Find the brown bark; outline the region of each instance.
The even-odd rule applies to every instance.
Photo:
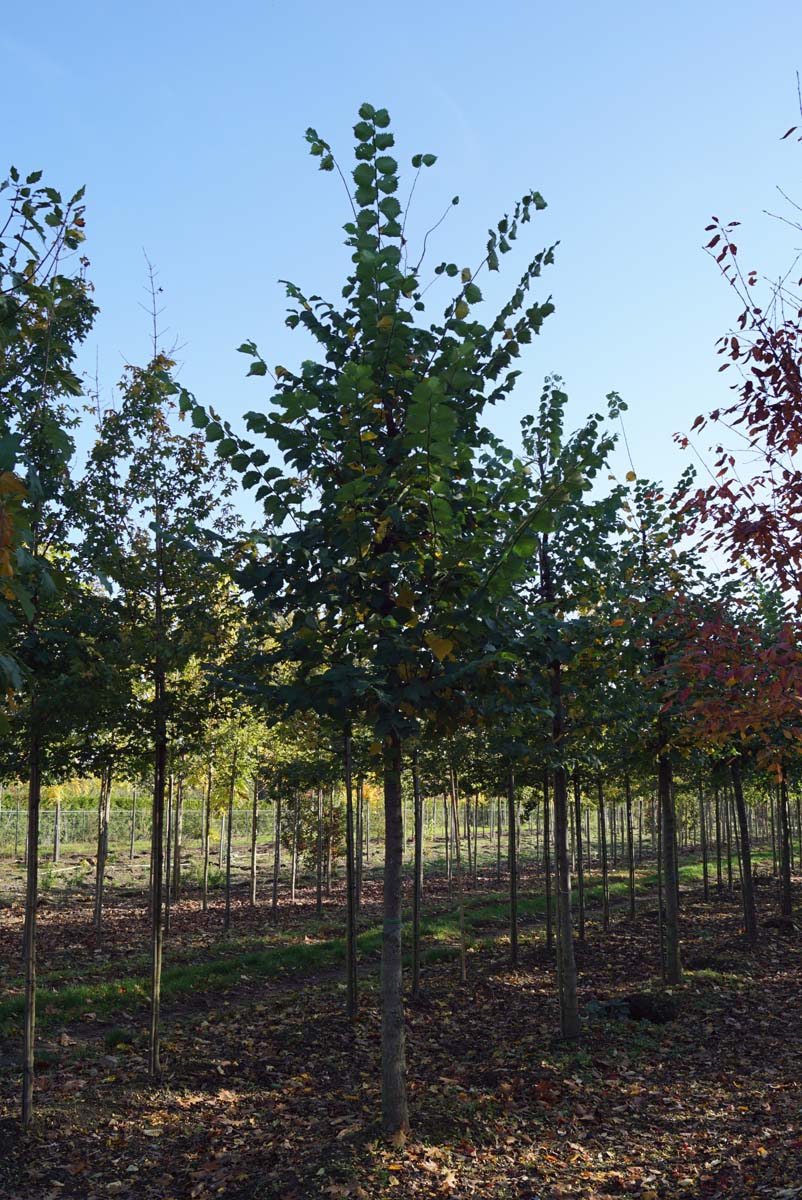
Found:
[[[675,817],[673,794],[671,761],[668,753],[662,752],[658,760],[658,781],[661,817],[665,910],[666,977],[669,984],[678,984],[682,978],[682,970],[680,949],[679,914],[677,882],[677,871]]]
[[[381,974],[382,1019],[381,1024],[382,1078],[382,1126],[384,1134],[391,1136],[408,1132],[409,1124],[406,1084],[405,1039],[402,976],[402,859],[403,855],[401,805],[401,740],[395,732],[387,738],[384,762],[385,851],[384,862],[384,907]]]
[[[740,854],[742,878],[742,899],[745,929],[747,942],[751,945],[756,945],[758,932],[753,878],[752,874],[750,841],[742,782],[740,763],[737,758],[732,760],[730,768],[740,840]]]
[[[35,714],[32,721],[29,745],[29,777],[26,852],[27,867],[25,912],[23,936],[24,1004],[22,1122],[24,1126],[29,1126],[33,1118],[34,1060],[36,1009],[36,930],[38,895],[38,852],[41,793],[42,741]],[[35,702],[32,698],[32,710]]]

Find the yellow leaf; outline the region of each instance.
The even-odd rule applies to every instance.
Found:
[[[398,590],[396,597],[396,602],[398,606],[411,610],[414,606],[415,596],[408,584],[404,583]]]
[[[618,619],[613,619],[610,623],[612,627],[616,627],[617,628],[621,627],[625,625],[625,620],[622,618],[616,618]]]
[[[455,315],[458,320],[462,320],[466,318],[470,311],[469,306],[466,301],[461,300],[456,304]]]
[[[360,439],[362,442],[366,442],[374,440],[377,438],[377,433],[371,430],[367,430],[360,433]]]
[[[392,526],[392,522],[391,518],[385,517],[380,520],[377,524],[374,537],[375,544],[378,544],[382,542]]]
[[[26,494],[26,488],[22,481],[12,471],[5,471],[0,474],[0,495],[5,496],[20,496]]]
[[[626,475],[626,482],[635,482],[637,477],[634,471],[630,470]]]
[[[462,282],[466,283],[470,282],[472,275],[471,269],[467,267],[462,269],[461,276]]]
[[[438,661],[442,662],[445,658],[449,656],[455,645],[453,640],[446,638],[441,638],[434,634],[427,633],[424,640]]]
[[[377,327],[379,330],[386,331],[392,328],[393,324],[393,318],[389,315],[383,315],[377,323]]]

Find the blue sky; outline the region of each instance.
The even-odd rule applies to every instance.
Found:
[[[313,124],[349,164],[352,123],[363,99],[390,109],[401,162],[419,150],[440,155],[417,191],[414,227],[422,232],[457,192],[462,202],[438,232],[429,262],[479,260],[489,226],[529,187],[540,189],[550,206],[519,242],[519,257],[485,295],[499,297],[538,246],[560,239],[556,263],[543,283],[558,307],[528,355],[517,399],[493,416],[494,427],[514,445],[519,417],[536,402],[545,373],[564,376],[574,423],[616,389],[628,403],[627,430],[637,472],[673,481],[688,459],[672,445],[672,435],[728,396],[713,344],[737,314],[736,301],[701,248],[709,215],[741,219],[743,263],[774,274],[786,265],[800,237],[762,213],[778,206],[777,184],[799,199],[800,146],[779,136],[798,119],[795,72],[802,64],[802,6],[798,3],[589,3],[491,5],[412,0],[402,6],[232,0],[224,6],[200,0],[108,4],[46,0],[34,9],[16,5],[4,12],[0,43],[5,102],[3,157],[25,171],[44,168],[47,181],[66,190],[86,183],[90,268],[101,313],[84,358],[109,395],[126,361],[145,361],[149,352],[143,247],[160,272],[168,341],[178,340],[183,383],[230,418],[267,403],[265,380],[244,380],[247,361],[234,348],[252,337],[270,362],[291,365],[310,352],[302,337],[285,330],[282,277],[334,299],[348,263],[341,244],[347,201],[334,176],[317,174],[302,137]]]

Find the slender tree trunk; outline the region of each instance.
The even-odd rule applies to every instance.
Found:
[[[600,774],[597,779],[598,815],[598,825],[602,873],[603,903],[603,929],[608,931],[610,920],[609,895],[609,872],[608,865],[606,819],[604,789],[602,777]]]
[[[182,878],[182,864],[181,860],[182,854],[184,805],[184,781],[183,774],[179,774],[176,785],[176,796],[173,839],[174,843],[172,878],[173,884],[173,898],[177,903],[180,899]]]
[[[352,770],[352,746],[350,729],[344,735],[344,765],[346,800],[346,971],[347,981],[346,1016],[352,1021],[356,1019],[358,1005],[357,986],[357,941],[356,918],[356,867]]]
[[[720,897],[723,890],[722,859],[721,849],[722,843],[721,817],[720,806],[720,796],[718,783],[714,783],[715,832],[716,840],[716,864],[717,892]]]
[[[501,796],[496,796],[496,833],[497,883],[500,888],[501,882],[502,844]]]
[[[129,860],[133,863],[135,854],[136,809],[137,795],[137,786],[135,782],[132,786],[131,812],[130,820],[131,824],[130,835],[130,845]]]
[[[53,847],[53,863],[58,864],[60,860],[61,826],[61,801],[57,799],[54,820]]]
[[[550,812],[551,806],[550,795],[549,772],[545,769],[543,779],[543,855],[545,898],[546,918],[546,939],[547,951],[551,951],[553,947],[553,921],[552,888],[551,839],[551,829]]]
[[[102,910],[105,875],[108,852],[111,792],[111,766],[102,766],[100,781],[100,792],[98,806],[98,824],[94,916],[93,922],[96,938],[100,938],[102,930]]]
[[[460,935],[460,977],[462,984],[466,983],[467,977],[466,948],[465,915],[464,893],[459,814],[458,784],[455,768],[451,765],[449,771],[449,778],[451,802],[451,808],[453,816],[454,844],[458,898],[459,927]]]
[[[385,846],[384,873],[384,909],[381,974],[382,1018],[381,1031],[382,1065],[382,1125],[384,1133],[391,1136],[408,1133],[409,1125],[406,1087],[405,1040],[402,976],[402,857],[403,853],[401,818],[401,741],[397,734],[392,733],[387,740],[384,763]]]
[[[508,771],[507,782],[508,851],[509,889],[510,907],[510,960],[513,967],[518,966],[518,901],[517,850],[515,836],[515,784],[513,770],[511,766]]]
[[[41,796],[42,740],[36,716],[32,715],[29,745],[29,778],[26,853],[27,867],[25,913],[23,935],[23,964],[25,984],[24,1007],[22,1122],[25,1127],[31,1124],[33,1117],[34,1063],[36,1011],[36,928],[38,897],[39,823]],[[35,702],[34,696],[31,701],[32,710]]]
[[[231,923],[231,879],[233,818],[236,783],[236,776],[239,745],[235,742],[232,760],[228,802],[226,849],[225,911],[224,916],[224,930],[229,931]]]
[[[202,823],[203,849],[202,903],[202,911],[206,912],[208,908],[208,888],[210,857],[211,811],[211,802],[213,779],[213,766],[210,758],[207,767],[206,785],[204,793]]]
[[[469,792],[465,797],[465,827],[466,843],[467,865],[467,872],[465,872],[465,879],[468,884],[470,883],[473,849],[471,814],[471,803]]]
[[[740,853],[742,876],[742,897],[747,944],[756,945],[758,930],[751,860],[751,850],[742,782],[740,762],[737,758],[732,760],[730,768],[740,839]]]
[[[257,899],[257,861],[259,778],[258,773],[255,771],[253,781],[252,814],[251,837],[250,876],[250,907],[255,907]]]
[[[445,856],[445,863],[447,882],[450,890],[452,870],[450,840],[450,819],[447,799],[444,793],[443,798],[444,832]]]
[[[638,804],[638,864],[641,865],[643,854],[643,802],[641,797],[639,797]]]
[[[296,899],[297,872],[298,854],[298,844],[300,801],[300,797],[296,794],[294,801],[291,855],[291,902],[294,906]]]
[[[731,898],[733,892],[732,850],[730,812],[730,807],[728,801],[727,790],[725,787],[724,806],[724,822],[726,841],[726,857],[728,888],[728,892]]]
[[[166,845],[164,908],[164,930],[165,936],[169,935],[171,924],[171,872],[173,837],[173,827],[174,817],[173,794],[174,785],[172,771],[168,779],[167,810]]]
[[[282,804],[281,795],[278,794],[275,801],[274,818],[274,840],[273,849],[274,855],[272,889],[271,912],[273,923],[277,922],[278,914],[278,888],[281,859],[281,814]]]
[[[318,918],[322,918],[323,906],[324,843],[323,832],[323,789],[322,784],[318,783],[316,791],[316,851],[315,855],[316,875],[316,914]]]
[[[790,830],[787,783],[784,765],[782,771],[779,790],[779,814],[781,889],[781,914],[788,916],[792,916],[792,896],[790,854]]]
[[[576,861],[578,892],[579,936],[580,941],[585,941],[585,908],[582,830],[581,797],[579,772],[574,770],[574,787],[575,826],[576,846]]]
[[[676,850],[675,814],[673,798],[671,761],[668,753],[662,752],[658,761],[658,781],[662,822],[663,858],[665,889],[666,975],[669,984],[678,984],[682,977],[679,926],[679,910],[677,886],[678,876]]]
[[[413,934],[412,957],[412,997],[417,1000],[420,996],[420,935],[423,887],[423,817],[418,766],[418,747],[413,750],[412,767],[414,810],[415,851],[413,885]]]
[[[768,806],[770,814],[771,837],[772,847],[772,875],[776,877],[778,870],[778,862],[775,813],[774,792],[774,787],[770,781],[768,792]]]
[[[657,872],[658,894],[658,943],[661,977],[662,981],[666,981],[665,927],[663,872],[663,856],[662,847],[663,843],[662,826],[662,819],[657,820]]]
[[[156,718],[154,784],[152,822],[151,863],[151,999],[149,1050],[149,1071],[152,1077],[161,1073],[159,1032],[160,998],[164,931],[162,918],[164,861],[164,820],[167,762],[166,690],[164,671],[157,666],[155,682],[155,704]],[[159,615],[157,630],[161,628]]]
[[[571,912],[571,888],[567,838],[568,816],[568,797],[567,776],[564,766],[560,764],[555,769],[553,779],[554,809],[554,827],[557,909],[557,961],[561,1032],[562,1038],[573,1039],[580,1035],[580,1024],[577,995],[577,977],[573,946],[573,936]],[[551,668],[552,739],[555,752],[560,756],[563,751],[563,716],[560,662],[556,659]]]
[[[360,776],[357,781],[356,836],[356,891],[355,900],[357,912],[361,910],[363,881],[364,849],[364,781]]]
[[[698,786],[699,794],[699,809],[700,837],[702,857],[703,873],[703,892],[705,901],[709,901],[709,888],[708,855],[705,802],[704,797],[702,778],[700,773]]]
[[[633,818],[630,776],[626,771],[624,776],[625,794],[627,855],[629,882],[629,917],[634,920],[636,912],[635,866],[634,855]]]
[[[221,814],[220,825],[220,831],[218,857],[218,870],[222,871],[224,863],[226,840],[226,815],[225,811]]]

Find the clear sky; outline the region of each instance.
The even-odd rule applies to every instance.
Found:
[[[557,262],[543,282],[558,308],[527,357],[517,400],[493,417],[494,426],[514,445],[519,417],[536,401],[546,372],[564,376],[575,423],[613,388],[628,402],[627,430],[638,473],[674,480],[688,458],[672,445],[672,434],[727,397],[713,343],[738,313],[735,300],[702,247],[710,214],[742,220],[742,261],[771,275],[785,266],[800,236],[762,214],[780,203],[777,184],[801,201],[799,145],[778,139],[798,118],[795,71],[802,66],[802,4],[795,2],[590,2],[485,4],[410,0],[404,5],[269,0],[100,2],[45,0],[36,7],[6,4],[0,28],[0,72],[4,94],[3,165],[45,170],[46,181],[67,190],[87,184],[88,252],[101,314],[85,357],[108,396],[126,361],[143,362],[149,354],[143,247],[160,272],[169,341],[178,340],[182,382],[229,417],[267,404],[266,380],[244,379],[247,362],[234,348],[253,337],[269,362],[290,365],[309,354],[302,336],[285,330],[282,277],[335,299],[348,262],[340,242],[348,204],[335,176],[319,174],[302,138],[310,123],[350,162],[351,128],[362,100],[390,109],[401,163],[418,150],[436,152],[440,161],[423,178],[416,197],[416,229],[425,230],[456,192],[462,202],[439,231],[428,260],[473,264],[481,257],[488,227],[530,186],[543,192],[550,209],[529,226],[499,284],[511,287],[531,251],[559,238]]]

